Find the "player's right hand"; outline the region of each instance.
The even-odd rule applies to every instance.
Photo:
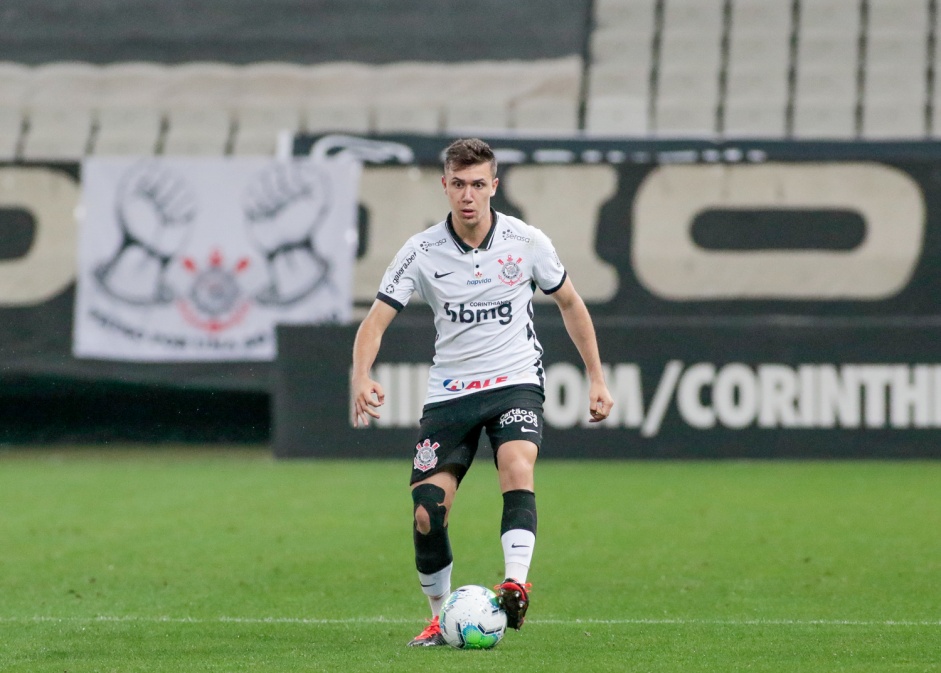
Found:
[[[380,413],[375,409],[384,403],[384,392],[382,386],[377,382],[370,379],[366,379],[361,382],[353,381],[352,386],[354,416],[353,421],[354,427],[368,427],[370,417],[376,419],[380,418]]]

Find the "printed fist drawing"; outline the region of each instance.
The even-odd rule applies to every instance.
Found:
[[[331,262],[319,253],[314,244],[314,233],[325,222],[331,206],[329,179],[318,165],[306,162],[274,163],[259,173],[247,189],[243,203],[246,222],[250,236],[266,257],[269,284],[256,295],[257,302],[264,304],[285,305],[297,302],[329,282]]]
[[[118,249],[110,259],[96,268],[95,275],[103,289],[113,297],[132,304],[143,305],[164,304],[174,300],[174,291],[163,282],[168,265],[175,254],[182,248],[192,231],[197,209],[195,194],[185,180],[157,162],[149,161],[133,166],[121,180],[115,202],[116,218],[123,237]]]

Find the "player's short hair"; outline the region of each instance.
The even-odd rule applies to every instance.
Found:
[[[497,170],[497,161],[493,151],[485,141],[477,138],[457,139],[447,147],[444,153],[444,166],[445,172],[463,169],[485,163],[490,163],[492,175],[496,178]]]

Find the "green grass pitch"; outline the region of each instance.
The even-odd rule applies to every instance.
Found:
[[[528,623],[491,651],[405,648],[405,643],[421,629],[428,611],[413,569],[406,462],[275,461],[263,450],[183,449],[0,451],[0,672],[196,672],[415,671],[862,672],[883,673],[941,671],[941,462],[543,462],[536,467],[540,533],[531,578],[535,585]],[[456,582],[492,585],[503,578],[498,532],[501,502],[491,461],[482,458],[463,484],[450,519]]]

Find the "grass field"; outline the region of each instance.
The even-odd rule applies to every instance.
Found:
[[[941,462],[544,462],[538,466],[539,540],[531,579],[535,586],[529,621],[492,651],[416,650],[403,645],[423,627],[427,609],[413,569],[406,462],[276,462],[263,450],[188,449],[35,451],[0,450],[0,671],[44,672],[433,671],[856,672],[941,671]],[[456,584],[493,584],[503,578],[498,535],[500,500],[491,462],[482,459],[464,482],[451,519]]]

